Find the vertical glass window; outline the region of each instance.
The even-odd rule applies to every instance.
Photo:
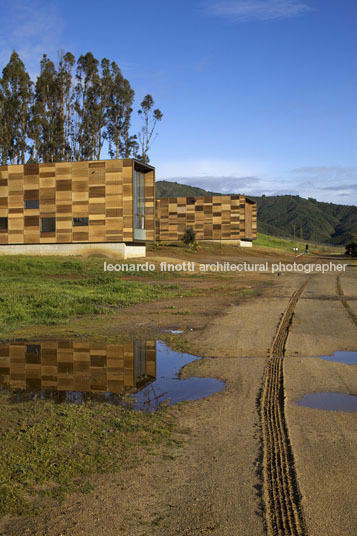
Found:
[[[145,228],[145,174],[141,172],[135,170],[134,173],[134,228],[144,230]]]

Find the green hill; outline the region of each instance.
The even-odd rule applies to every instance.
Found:
[[[357,207],[321,202],[311,198],[306,199],[296,196],[285,195],[283,196],[272,196],[252,197],[257,201],[258,209],[258,219],[261,231],[272,235],[302,238],[308,241],[334,244],[339,245],[346,243],[357,229]]]
[[[313,242],[340,245],[345,244],[350,238],[352,234],[357,232],[357,207],[323,202],[310,198],[306,199],[298,196],[283,195],[281,196],[265,196],[259,197],[249,196],[257,202],[258,210],[258,230],[263,233],[275,236],[280,236],[290,238],[294,237]],[[184,185],[176,182],[158,181],[156,185],[156,194],[158,198],[184,196],[197,196],[212,195],[213,193],[200,188]]]
[[[200,188],[182,184],[175,182],[171,182],[163,180],[156,182],[156,198],[181,197],[194,197],[214,195],[223,195],[212,192],[210,192]]]

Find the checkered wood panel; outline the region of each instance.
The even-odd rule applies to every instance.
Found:
[[[0,345],[0,386],[7,388],[15,389],[40,391],[44,390],[59,391],[106,392],[119,394],[126,388],[132,388],[144,381],[143,377],[153,380],[156,376],[156,348],[155,341],[145,341],[143,350],[137,356],[137,348],[134,342],[125,343],[102,346],[97,344],[67,341],[51,341],[39,342],[33,341],[28,343],[17,343]]]
[[[156,199],[156,241],[175,241],[182,240],[185,230],[190,226],[194,228],[197,240],[229,240],[256,239],[256,204],[242,196],[230,196],[184,197]],[[247,227],[247,219],[249,224]]]
[[[133,223],[133,173],[135,162],[131,159],[115,160],[0,166],[0,225],[0,244],[23,244],[87,242],[134,242]],[[140,163],[140,169],[145,171],[145,223],[147,240],[154,240],[154,170]],[[51,228],[50,218],[55,218],[54,228]],[[80,218],[81,225],[74,225],[74,220]],[[4,217],[7,221],[4,229]],[[43,223],[45,218],[48,226]]]

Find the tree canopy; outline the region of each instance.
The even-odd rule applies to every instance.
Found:
[[[107,141],[110,158],[133,157],[149,162],[149,152],[157,122],[161,120],[163,115],[159,109],[153,109],[154,101],[150,93],[145,96],[138,111],[143,118],[143,126],[138,134],[133,134],[130,129],[135,95],[134,91],[116,63],[104,57],[100,62],[90,51],[76,59],[72,53],[60,51],[57,64],[44,54],[40,63],[40,71],[35,82],[32,81],[19,55],[14,50],[0,77],[0,164],[23,164],[27,162],[56,162],[100,159],[103,145]]]

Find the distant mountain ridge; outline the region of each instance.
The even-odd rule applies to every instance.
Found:
[[[207,191],[198,187],[191,186],[182,184],[177,182],[173,182],[163,180],[159,181],[156,181],[156,198],[179,197],[193,197],[215,195],[223,195],[212,192]]]
[[[280,236],[290,238],[294,237],[313,242],[318,242],[339,245],[345,244],[351,237],[353,233],[357,233],[357,206],[338,205],[333,203],[320,202],[311,198],[306,199],[296,195],[264,196],[247,196],[257,202],[258,210],[258,231],[275,236]],[[219,193],[210,192],[198,187],[189,186],[175,182],[163,181],[156,181],[156,194],[157,198],[186,196],[184,197],[198,196],[223,195]]]

